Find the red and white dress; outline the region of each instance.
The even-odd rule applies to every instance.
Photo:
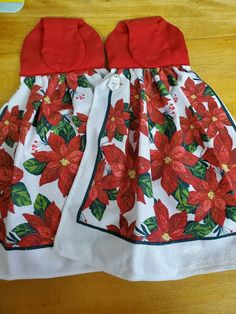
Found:
[[[128,280],[173,280],[204,273],[236,269],[236,153],[236,122],[215,91],[191,69],[184,38],[180,30],[160,17],[151,17],[121,21],[103,43],[97,32],[81,19],[43,18],[25,39],[21,53],[20,87],[0,111],[0,279],[47,278],[97,271],[103,271]]]

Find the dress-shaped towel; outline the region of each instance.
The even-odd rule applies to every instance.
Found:
[[[160,17],[152,17],[121,21],[104,42],[109,66],[105,62],[102,42],[94,30],[80,19],[42,19],[24,42],[21,55],[21,87],[7,104],[1,108],[1,126],[0,184],[2,192],[0,198],[2,251],[0,257],[4,262],[0,273],[2,278],[27,277],[38,277],[37,267],[41,268],[41,276],[45,277],[100,270],[128,280],[165,280],[178,279],[197,274],[236,268],[236,252],[233,248],[236,242],[236,127],[234,119],[214,90],[191,69],[184,38],[180,30]],[[21,264],[23,259],[34,265],[35,269],[25,269]],[[52,273],[54,266],[49,254],[61,265]],[[20,261],[19,268],[13,268]]]

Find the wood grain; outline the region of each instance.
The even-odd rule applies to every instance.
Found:
[[[49,16],[80,17],[84,18],[86,22],[93,26],[104,39],[120,20],[130,18],[158,15],[163,17],[178,27],[183,31],[188,47],[192,69],[213,88],[225,103],[232,114],[236,118],[235,92],[236,88],[236,2],[232,0],[203,1],[199,0],[173,0],[157,1],[153,0],[129,1],[56,0],[26,0],[24,9],[16,14],[0,14],[0,107],[14,93],[19,83],[19,55],[23,39],[39,20],[40,17]],[[219,273],[197,276],[177,281],[155,282],[128,282],[103,273],[97,273],[49,279],[5,281],[0,281],[0,314],[54,314],[58,313],[73,314],[95,313],[100,314],[141,314],[146,313],[165,314],[180,313],[215,314],[219,313],[236,314],[236,306],[235,290],[236,284],[236,271],[228,271]]]

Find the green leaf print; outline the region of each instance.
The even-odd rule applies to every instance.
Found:
[[[106,190],[106,191],[108,195],[109,200],[116,200],[117,196],[117,190],[116,189],[112,189],[110,190]]]
[[[59,84],[60,83],[64,83],[66,79],[66,75],[64,74],[60,74]]]
[[[43,218],[44,218],[44,214],[45,210],[51,203],[49,199],[45,196],[39,193],[36,198],[35,202],[34,203],[34,214],[39,216]]]
[[[187,225],[184,232],[186,234],[190,234],[197,238],[201,237],[205,237],[207,235],[212,232],[213,228],[210,227],[210,226],[198,223],[198,222],[193,221],[189,221],[187,224]]]
[[[198,146],[198,143],[195,141],[194,141],[190,144],[189,145],[184,143],[183,146],[186,150],[192,153],[195,152]]]
[[[53,133],[62,137],[66,141],[67,145],[73,137],[76,136],[75,130],[74,129],[70,123],[65,119],[63,118],[57,125],[52,127],[52,129]]]
[[[153,197],[153,193],[151,177],[149,173],[143,173],[145,174],[141,174],[138,179],[138,184],[141,188],[143,192],[146,196],[150,198]]]
[[[205,180],[206,178],[206,172],[208,165],[207,167],[207,163],[201,160],[200,160],[193,166],[189,167],[189,169],[193,175],[201,179]]]
[[[10,139],[11,138],[7,138],[6,137],[5,142],[9,147],[13,147],[15,142]]]
[[[119,134],[120,133],[116,130],[118,129],[115,130],[114,138],[119,141],[122,142],[123,140],[123,135]]]
[[[35,233],[35,230],[32,229],[29,223],[23,223],[17,226],[13,229],[12,228],[12,232],[13,232],[20,238],[26,237],[25,236],[30,234]]]
[[[82,121],[76,116],[72,116],[72,120],[76,127],[79,127],[82,123]]]
[[[103,155],[101,148],[102,147],[99,147],[97,155],[97,162],[99,162],[104,158]]]
[[[69,91],[66,91],[66,92],[63,97],[62,102],[64,104],[72,104],[72,99]]]
[[[24,183],[20,182],[17,183],[12,185],[11,188],[11,198],[14,204],[20,207],[30,205],[31,203],[31,199],[28,191]]]
[[[231,219],[231,220],[236,222],[236,206],[226,206],[226,217],[230,219]]]
[[[178,203],[176,207],[177,209],[183,212],[184,211],[188,212],[186,213],[190,213],[194,214],[197,208],[197,206],[182,204]]]
[[[96,218],[96,219],[100,221],[102,218],[106,208],[106,205],[102,203],[97,199],[88,207],[90,208],[92,213]]]
[[[78,86],[83,87],[85,88],[92,87],[92,86],[84,75],[83,76],[79,76],[78,79]]]
[[[210,138],[206,135],[208,134],[201,134],[201,137],[204,142],[209,142],[210,140]]]
[[[157,75],[158,73],[156,68],[151,68],[150,70],[151,74],[153,77]]]
[[[86,135],[82,135],[81,138],[81,143],[80,150],[83,152],[85,150],[86,146]]]
[[[27,77],[24,79],[24,83],[28,86],[29,89],[33,89],[32,88],[35,83],[35,77]]]
[[[35,110],[37,111],[41,104],[41,101],[34,101],[32,104]]]
[[[187,202],[189,191],[188,192],[189,185],[186,183],[180,180],[177,188],[172,194],[173,197],[179,202],[176,207],[179,210],[183,212],[184,211],[186,211],[188,213],[195,213],[197,206],[189,205]]]
[[[129,80],[131,79],[131,74],[129,70],[130,69],[126,69],[123,71],[123,75]]]
[[[42,173],[47,164],[48,163],[43,162],[39,162],[37,159],[33,158],[26,160],[23,164],[24,168],[30,173],[36,175],[38,175]]]
[[[177,86],[178,84],[178,83],[174,76],[170,74],[166,77],[168,78],[168,83],[169,81],[170,86]]]
[[[204,95],[214,96],[215,95],[213,90],[208,86],[206,86],[204,93]]]
[[[209,226],[212,230],[213,230],[217,224],[216,224],[212,218],[210,213],[206,214],[208,215],[203,219],[205,225]]]
[[[162,82],[161,80],[157,82],[158,90],[160,91],[160,95],[162,96],[166,96],[170,94],[169,93],[168,90],[163,81]]]
[[[153,197],[152,184],[151,177],[149,173],[143,173],[145,174],[141,174],[138,179],[138,184],[141,188],[144,194],[148,197]]]
[[[151,217],[149,218],[148,218],[143,222],[146,226],[149,231],[151,232],[157,228],[157,224],[156,217]]]
[[[129,112],[131,114],[130,108],[130,104],[128,103],[124,103],[124,110],[122,111]]]
[[[184,182],[179,180],[179,183],[177,188],[172,194],[175,199],[182,205],[188,205],[187,202],[188,197],[189,193],[188,189],[189,185]]]
[[[140,91],[140,95],[141,99],[146,100],[146,94],[144,90],[143,89]]]
[[[165,115],[164,127],[163,125],[164,129],[164,134],[168,136],[170,139],[174,133],[175,133],[177,129],[176,130],[176,126],[173,120],[173,119],[174,118],[169,115],[165,114],[164,117]]]
[[[47,143],[47,139],[46,136],[48,132],[51,128],[51,124],[49,123],[44,115],[43,114],[36,126],[36,132],[44,143]]]
[[[165,124],[161,125],[157,123],[155,123],[154,127],[162,134],[164,134],[168,136],[168,138],[171,138],[174,133],[175,133],[177,129],[172,117],[166,114],[164,114],[165,118],[164,123]],[[150,130],[149,131],[150,133]]]

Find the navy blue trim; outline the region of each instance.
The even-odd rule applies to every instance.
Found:
[[[87,223],[80,221],[78,223],[91,228],[94,229],[113,235],[124,240],[133,244],[153,245],[165,245],[183,242],[195,241],[200,240],[214,240],[231,236],[235,236],[236,234],[236,232],[231,233],[224,235],[216,237],[197,237],[193,238],[176,240],[165,242],[146,242],[139,240],[133,240],[115,232],[104,229]]]
[[[110,89],[108,96],[108,103],[106,112],[104,120],[99,134],[97,148],[97,155],[93,171],[90,181],[88,186],[82,203],[78,211],[76,221],[78,223],[80,222],[80,218],[84,204],[85,204],[87,198],[90,191],[91,186],[93,182],[98,164],[99,160],[98,156],[99,158],[100,143],[103,132],[108,118],[111,102],[112,91]]]
[[[1,239],[0,243],[6,251],[17,250],[26,250],[39,249],[49,247],[53,247],[53,244],[49,244],[40,246],[24,247],[10,247],[12,248],[7,247],[3,241]]]

